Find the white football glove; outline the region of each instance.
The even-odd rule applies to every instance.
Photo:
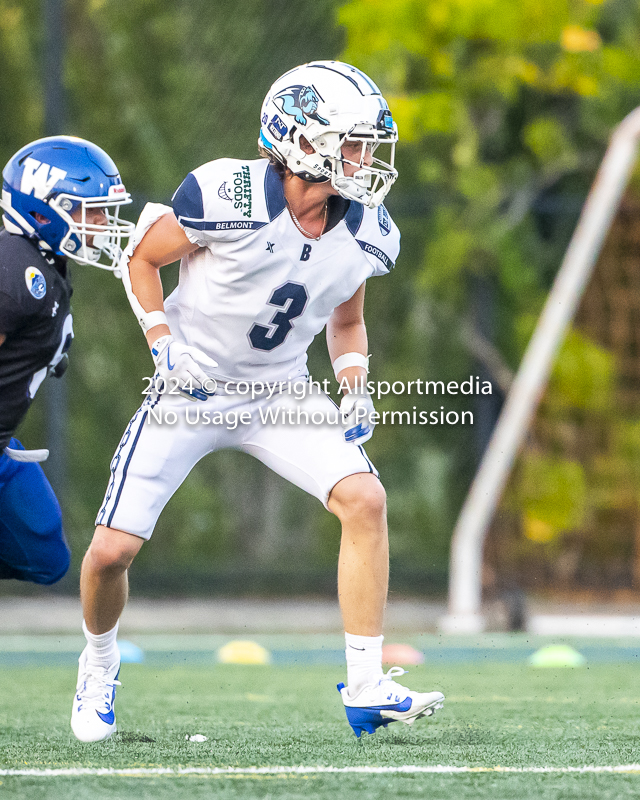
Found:
[[[165,383],[165,391],[170,391],[177,384],[177,388],[187,399],[205,401],[216,392],[216,381],[206,375],[199,365],[216,368],[219,364],[197,348],[175,341],[171,334],[166,334],[155,341],[152,346],[151,351],[157,372]]]
[[[23,450],[6,447],[3,452],[11,459],[17,462],[28,463],[37,463],[45,461],[49,455],[49,449],[27,450]]]
[[[371,414],[375,411],[373,403],[369,393],[365,392],[350,392],[344,395],[340,405],[341,419],[344,430],[345,442],[360,445],[369,440],[372,436],[375,423],[371,418]]]

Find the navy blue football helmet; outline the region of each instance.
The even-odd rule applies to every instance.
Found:
[[[118,217],[121,206],[131,202],[114,163],[102,149],[88,141],[76,137],[56,136],[37,140],[24,147],[11,158],[3,170],[2,207],[4,227],[11,233],[20,234],[36,241],[40,249],[84,263],[115,271],[121,255],[123,240],[131,235],[136,226]],[[103,212],[106,223],[97,225],[93,215],[86,213],[96,208]]]

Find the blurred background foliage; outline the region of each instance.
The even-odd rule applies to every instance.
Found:
[[[260,103],[275,77],[310,59],[341,58],[370,73],[388,99],[402,136],[396,159],[401,176],[386,202],[403,235],[402,257],[392,275],[367,286],[367,313],[374,380],[467,380],[471,374],[493,381],[494,394],[487,397],[388,396],[378,410],[447,408],[474,411],[475,426],[379,426],[367,450],[381,472],[389,497],[393,592],[437,592],[445,589],[449,541],[458,510],[557,269],[613,127],[637,105],[640,80],[640,7],[635,0],[320,0],[248,0],[244,2],[193,0],[67,0],[65,78],[69,132],[95,141],[113,157],[136,201],[129,215],[133,220],[145,201],[167,201],[189,170],[219,156],[255,158]],[[132,583],[141,592],[332,592],[340,526],[319,504],[242,454],[225,451],[203,460],[166,508],[153,537],[133,566]],[[587,527],[597,542],[597,475],[635,480],[640,446],[640,412],[627,403],[622,414],[617,403],[620,373],[615,355],[588,332],[575,330],[562,349],[541,413],[555,432],[596,417],[608,444],[595,455],[570,451],[550,435],[525,448],[504,501],[494,549],[505,557],[494,568],[512,573],[522,558],[554,559],[566,533]],[[139,398],[152,363],[119,281],[94,269],[73,267],[76,340],[67,377],[70,403],[69,486],[62,499],[75,564],[61,589],[72,589],[106,484],[111,456]],[[23,143],[43,135],[43,36],[41,0],[0,0],[0,161],[5,162]],[[45,436],[44,406],[39,397],[20,433],[28,446],[40,446]],[[317,341],[309,357],[313,378],[332,377],[324,341]],[[164,270],[167,292],[177,280],[175,267]]]
[[[412,371],[426,363],[454,372],[466,347],[474,372],[488,371],[495,382],[518,365],[614,126],[637,105],[640,74],[640,6],[632,0],[562,0],[558,2],[487,0],[390,0],[353,0],[339,10],[339,19],[349,32],[343,58],[356,63],[382,84],[402,133],[401,170],[405,186],[425,198],[423,251],[411,281],[433,318],[446,321],[427,360],[417,338],[408,350]],[[487,588],[638,587],[638,482],[634,442],[640,411],[638,382],[631,388],[623,357],[639,355],[634,335],[617,342],[607,341],[613,321],[611,309],[601,308],[584,328],[572,331],[566,339],[528,441],[518,461],[487,544]],[[452,459],[464,486],[491,426],[480,412],[475,449]],[[633,306],[629,323],[637,326],[638,300],[626,277],[616,286]],[[590,293],[596,295],[618,279],[610,271]],[[448,502],[456,506],[455,482],[449,480]],[[448,441],[444,449],[455,454],[455,442]],[[487,359],[487,342],[497,349]],[[638,214],[628,226],[640,226]],[[483,410],[489,418],[496,408]]]

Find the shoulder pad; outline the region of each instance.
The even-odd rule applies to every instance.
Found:
[[[46,299],[50,287],[47,279],[50,275],[47,265],[37,247],[23,236],[5,233],[0,238],[0,332],[8,334],[18,329],[27,319],[49,315],[51,308]]]
[[[266,196],[265,178],[268,162],[264,159],[249,161],[225,158],[209,162],[189,173],[172,198],[172,206],[178,222],[189,233],[189,238],[204,246],[212,240],[235,240],[268,224],[270,217]]]
[[[352,201],[351,205],[344,219],[345,224],[362,250],[365,256],[374,268],[374,274],[378,275],[387,274],[395,265],[400,249],[400,232],[383,204],[372,210]]]

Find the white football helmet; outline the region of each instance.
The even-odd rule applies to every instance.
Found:
[[[262,106],[259,148],[263,155],[272,156],[305,181],[316,182],[330,181],[341,196],[372,208],[381,204],[398,175],[394,167],[395,144],[398,138],[397,129],[387,104],[376,85],[364,73],[352,66],[338,61],[315,61],[295,68],[278,79],[271,87]],[[361,144],[358,159],[347,160],[340,149],[347,141]],[[390,148],[387,162],[373,155],[380,144],[387,144]],[[351,178],[344,175],[344,164],[354,165],[359,168]],[[305,137],[315,152],[308,154],[301,148],[300,137]],[[367,151],[373,158],[371,165],[365,164]]]

